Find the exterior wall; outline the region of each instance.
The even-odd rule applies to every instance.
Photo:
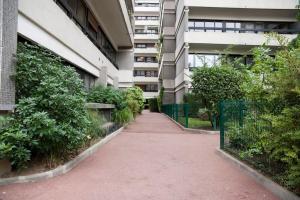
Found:
[[[133,61],[133,51],[129,49],[129,53],[125,53],[122,51],[118,51],[117,56],[117,61],[120,70],[117,69],[110,61],[95,45],[83,32],[81,29],[53,0],[31,0],[30,3],[26,0],[19,0],[18,27],[18,33],[22,36],[52,51],[84,71],[93,75],[96,77],[96,84],[109,85],[119,85],[115,83],[116,77],[122,76],[121,81],[126,82],[127,86],[128,87],[132,86],[132,76],[123,76],[124,74],[122,70],[132,71]],[[129,17],[126,8],[125,2],[120,2],[124,19],[124,27],[131,32],[131,27]],[[125,40],[122,35],[122,40],[111,41],[114,46],[118,49],[117,42],[124,44],[133,39],[133,35],[130,32]],[[98,7],[93,7],[91,10],[97,11]],[[111,35],[107,34],[111,38],[116,38]],[[123,23],[119,25],[123,27]],[[104,76],[108,76],[105,79]]]
[[[158,96],[158,92],[152,92],[147,91],[146,87],[150,85],[158,85],[158,77],[135,76],[133,79],[135,85],[141,86],[143,90],[145,90],[143,94],[145,99],[153,98]],[[135,16],[159,16],[159,7],[136,6],[135,9]],[[157,43],[159,39],[159,34],[142,34],[136,33],[134,37],[136,43],[140,43],[144,44],[151,43]],[[156,57],[158,53],[157,47],[147,47],[145,48],[135,48],[134,52],[136,57]],[[149,26],[150,27],[156,27],[159,29],[160,24],[160,20],[153,20],[147,19],[149,20],[136,20],[135,24],[135,28],[147,30]],[[158,63],[144,62],[134,62],[134,70],[140,70],[158,71],[159,65]],[[135,3],[159,3],[159,0],[136,0]]]
[[[0,113],[5,111],[9,111],[13,109],[13,105],[15,104],[15,84],[12,77],[15,73],[15,63],[16,59],[14,57],[16,53],[17,45],[17,16],[18,0],[0,0]]]
[[[176,16],[175,26],[176,43],[175,58],[176,74],[173,80],[175,88],[175,99],[176,103],[182,102],[184,94],[191,87],[190,82],[190,77],[193,73],[189,71],[188,64],[188,57],[189,53],[212,53],[217,54],[232,45],[234,45],[230,53],[237,54],[247,53],[249,49],[262,44],[267,40],[266,36],[262,34],[248,33],[213,32],[189,32],[188,23],[188,19],[217,20],[256,21],[283,22],[296,22],[296,11],[297,0],[276,0],[272,1],[266,0],[237,0],[229,1],[219,0],[215,1],[207,0],[202,1],[196,0],[174,0],[175,4]],[[165,77],[162,69],[162,84],[169,85],[172,83],[170,77]],[[164,32],[171,32],[169,28],[164,25],[168,23],[168,18],[166,13],[164,15],[163,28]],[[278,42],[274,40],[270,40],[268,44],[271,47],[278,47]],[[291,40],[297,36],[289,33],[289,35],[285,35],[288,40]],[[168,51],[169,47],[168,42],[164,40],[164,51]],[[299,24],[292,28],[296,29],[299,28]],[[167,67],[163,64],[163,68],[167,71]]]

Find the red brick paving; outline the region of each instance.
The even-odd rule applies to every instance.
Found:
[[[34,183],[17,184],[0,187],[0,200],[143,200],[147,199],[152,200],[271,200],[278,199],[242,172],[236,166],[217,155],[215,150],[218,145],[218,135],[190,134],[184,132],[168,119],[160,114],[146,112],[137,118],[136,122],[130,125],[125,131],[110,142],[67,174],[47,180]]]

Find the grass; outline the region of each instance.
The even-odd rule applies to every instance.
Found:
[[[202,129],[212,129],[211,124],[211,122],[209,121],[205,121],[198,118],[189,118],[188,125],[190,126],[187,128]],[[179,119],[179,123],[183,125],[185,125],[185,119],[184,117],[180,117]]]

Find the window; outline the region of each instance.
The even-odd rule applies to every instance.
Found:
[[[76,16],[78,20],[80,25],[83,26],[87,25],[86,24],[86,17],[87,13],[86,15],[87,10],[83,2],[82,1],[78,1],[77,3],[77,7]]]
[[[145,62],[145,57],[140,57],[142,56],[138,57],[135,57],[135,61],[138,62]]]
[[[214,54],[189,54],[189,68],[199,67],[208,66],[206,67],[211,67],[215,65],[219,64],[220,60],[220,55]]]
[[[159,17],[157,16],[135,16],[135,19],[138,20],[159,20]]]
[[[147,44],[135,44],[135,48],[147,48]]]
[[[206,20],[190,19],[188,23],[188,25],[189,31],[222,32],[248,33],[262,33],[275,32],[289,34],[298,33],[300,32],[299,27],[297,31],[290,28],[291,27],[297,27],[292,25],[296,23],[290,22],[262,22],[240,21],[242,22],[234,21]]]
[[[135,6],[140,7],[159,7],[159,4],[157,3],[135,3]]]
[[[135,62],[144,62],[153,63],[157,63],[156,58],[157,57],[149,57],[137,56],[139,57],[135,57]]]
[[[67,14],[69,16],[79,25],[82,30],[89,38],[100,51],[114,64],[116,68],[118,68],[116,64],[116,55],[117,53],[108,38],[102,30],[97,20],[92,13],[88,8],[85,3],[84,0],[55,0],[55,1]]]

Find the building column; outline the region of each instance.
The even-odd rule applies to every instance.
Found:
[[[107,67],[101,67],[101,71],[99,72],[99,76],[96,81],[95,84],[95,86],[101,85],[106,87],[107,85]]]
[[[18,8],[18,0],[0,0],[0,112],[5,112],[13,110],[15,102],[15,83],[13,77],[15,74],[16,57],[17,43],[17,30]]]

